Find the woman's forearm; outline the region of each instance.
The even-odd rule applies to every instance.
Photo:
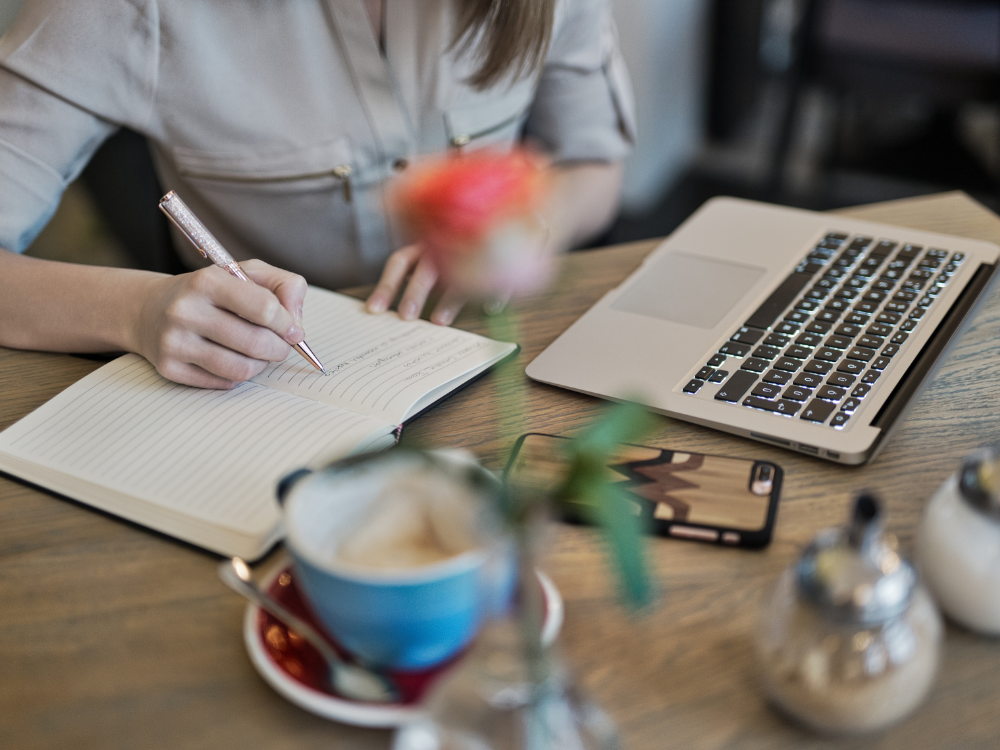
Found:
[[[134,327],[150,284],[163,275],[143,271],[86,266],[35,259],[0,249],[0,345],[14,348],[69,352],[95,352],[135,350]]]
[[[582,163],[553,167],[553,189],[546,217],[554,234],[553,240],[561,250],[578,246],[592,239],[605,230],[617,214],[623,171],[621,162],[608,163]]]

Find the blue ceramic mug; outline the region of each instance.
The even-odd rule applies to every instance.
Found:
[[[397,449],[390,452],[350,458],[316,472],[303,471],[289,476],[278,489],[283,506],[286,545],[294,561],[296,579],[317,619],[338,642],[362,660],[385,668],[413,670],[425,669],[454,655],[473,639],[482,621],[507,607],[514,588],[515,567],[511,544],[503,535],[492,501],[498,490],[497,480],[483,468],[457,453],[425,453]],[[474,532],[481,545],[431,564],[389,569],[357,566],[338,559],[337,549],[370,515],[371,507],[390,479],[412,472],[430,469],[465,487],[475,499]]]

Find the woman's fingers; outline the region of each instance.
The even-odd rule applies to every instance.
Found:
[[[401,319],[406,320],[413,320],[418,318],[425,304],[439,277],[439,273],[434,265],[426,256],[422,255],[410,277],[398,306],[398,312]]]
[[[201,387],[228,389],[257,375],[268,365],[267,361],[253,358],[206,339],[194,331],[172,331],[165,339],[161,351],[161,361],[155,364],[162,375],[174,381]]]
[[[289,292],[287,285],[294,286],[296,282],[292,278],[284,279],[277,275],[286,273],[270,267],[264,269],[248,261],[248,275],[255,279],[260,278],[263,283],[259,285],[242,281],[215,267],[207,268],[193,274],[193,292],[210,300],[214,306],[231,312],[248,321],[271,331],[290,344],[299,343],[305,337],[301,325],[266,284],[273,284],[278,287],[286,283],[285,294]],[[301,307],[301,300],[296,304]]]
[[[401,290],[407,277],[422,256],[422,248],[417,245],[408,245],[392,253],[387,261],[377,285],[367,300],[366,307],[369,312],[377,314],[387,310]]]
[[[257,285],[264,287],[271,291],[282,305],[291,315],[301,329],[303,306],[308,287],[307,282],[302,276],[276,268],[258,260],[251,260],[240,264],[243,269]],[[298,341],[291,341],[288,343],[298,343]]]
[[[454,288],[448,287],[444,292],[435,307],[430,317],[430,321],[436,324],[443,325],[450,325],[468,300],[467,296],[458,292]]]

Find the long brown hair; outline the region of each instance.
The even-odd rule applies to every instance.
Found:
[[[552,34],[555,0],[456,0],[458,20],[454,42],[460,52],[468,52],[481,33],[481,41],[474,52],[479,60],[479,67],[467,81],[478,89],[485,89],[510,75],[516,79],[538,68],[544,59]]]

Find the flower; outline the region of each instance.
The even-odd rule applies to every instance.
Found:
[[[516,149],[509,152],[485,150],[428,159],[417,164],[395,185],[390,196],[390,204],[406,231],[421,243],[446,282],[473,296],[500,296],[530,293],[544,288],[551,276],[553,260],[547,249],[548,231],[538,212],[547,198],[549,181],[540,158],[526,150]]]

